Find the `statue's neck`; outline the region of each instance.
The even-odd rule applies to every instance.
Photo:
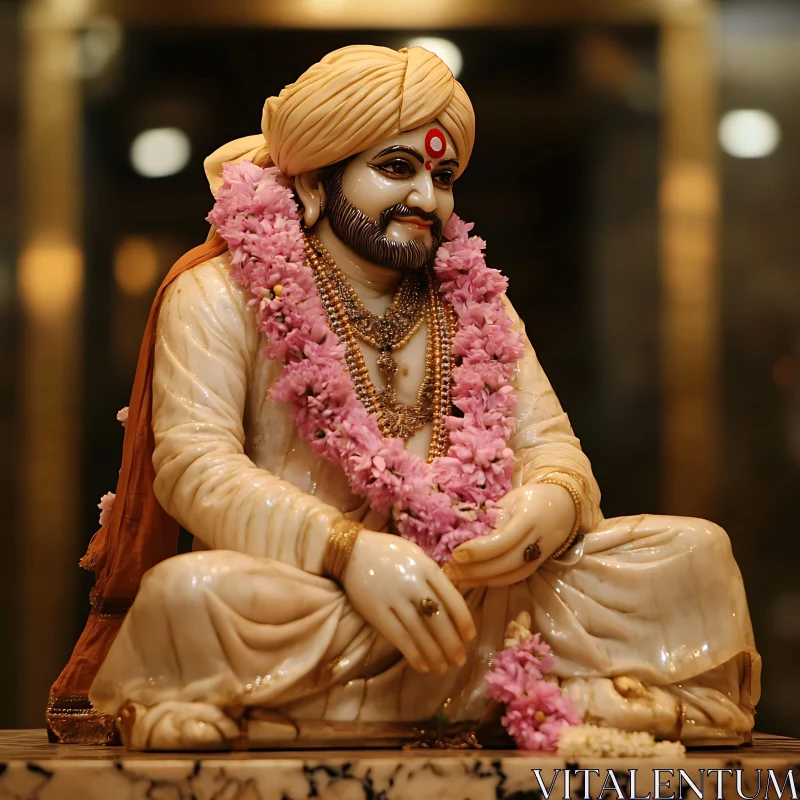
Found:
[[[362,299],[367,300],[387,297],[391,297],[404,275],[402,272],[373,263],[360,256],[340,240],[331,228],[327,218],[323,218],[312,229],[314,234],[329,252],[338,267]]]

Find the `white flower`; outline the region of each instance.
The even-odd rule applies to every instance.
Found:
[[[516,619],[509,622],[505,631],[503,648],[509,648],[514,646],[520,644],[530,638],[532,634],[530,628],[532,620],[529,612],[523,611],[518,615]]]
[[[679,742],[666,741],[656,742],[651,734],[643,732],[628,732],[613,728],[600,727],[590,724],[563,728],[560,734],[558,744],[558,755],[568,759],[587,758],[611,758],[656,757],[667,760],[681,759],[685,754],[685,747]]]

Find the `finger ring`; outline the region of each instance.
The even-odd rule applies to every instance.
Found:
[[[420,603],[420,611],[423,616],[430,617],[438,613],[439,609],[439,604],[432,598],[425,598]]]
[[[528,563],[535,561],[541,556],[541,548],[538,542],[536,542],[528,546],[525,550],[523,556],[524,561]]]

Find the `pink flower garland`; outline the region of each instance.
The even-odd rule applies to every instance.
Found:
[[[581,724],[581,716],[570,699],[563,695],[558,682],[545,679],[545,675],[553,669],[554,659],[550,648],[537,633],[494,654],[492,668],[485,675],[488,687],[487,696],[506,705],[506,712],[501,721],[521,750],[556,750],[560,733],[565,727]]]
[[[484,264],[484,240],[467,234],[474,227],[453,215],[444,229],[446,241],[436,255],[435,268],[441,291],[455,311],[459,325],[453,344],[458,366],[453,369],[452,401],[463,415],[445,418],[451,442],[446,454],[430,463],[407,451],[402,440],[385,438],[358,398],[344,360],[344,348],[330,328],[304,253],[300,214],[291,189],[291,180],[274,167],[262,169],[246,161],[223,167],[224,184],[208,217],[228,244],[235,276],[254,296],[258,327],[267,339],[264,356],[284,362],[284,371],[270,391],[270,400],[292,402],[295,422],[316,455],[342,467],[354,492],[366,498],[375,510],[392,514],[399,534],[421,546],[436,561],[445,562],[458,544],[490,531],[497,518],[496,502],[510,490],[513,452],[506,444],[516,424],[511,412],[516,404],[510,379],[523,350],[521,335],[515,331],[501,299],[508,279]]]

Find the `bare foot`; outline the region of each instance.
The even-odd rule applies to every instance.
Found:
[[[118,722],[123,742],[128,749],[139,750],[185,751],[190,750],[226,750],[231,748],[239,733],[238,723],[212,704],[166,701],[149,708],[135,703],[128,703],[120,710]]]
[[[680,705],[676,698],[661,687],[647,686],[637,679],[626,677],[606,678],[569,678],[562,681],[562,689],[584,714],[584,721],[616,728],[626,731],[646,731],[658,737],[675,738],[679,730],[680,718]]]

